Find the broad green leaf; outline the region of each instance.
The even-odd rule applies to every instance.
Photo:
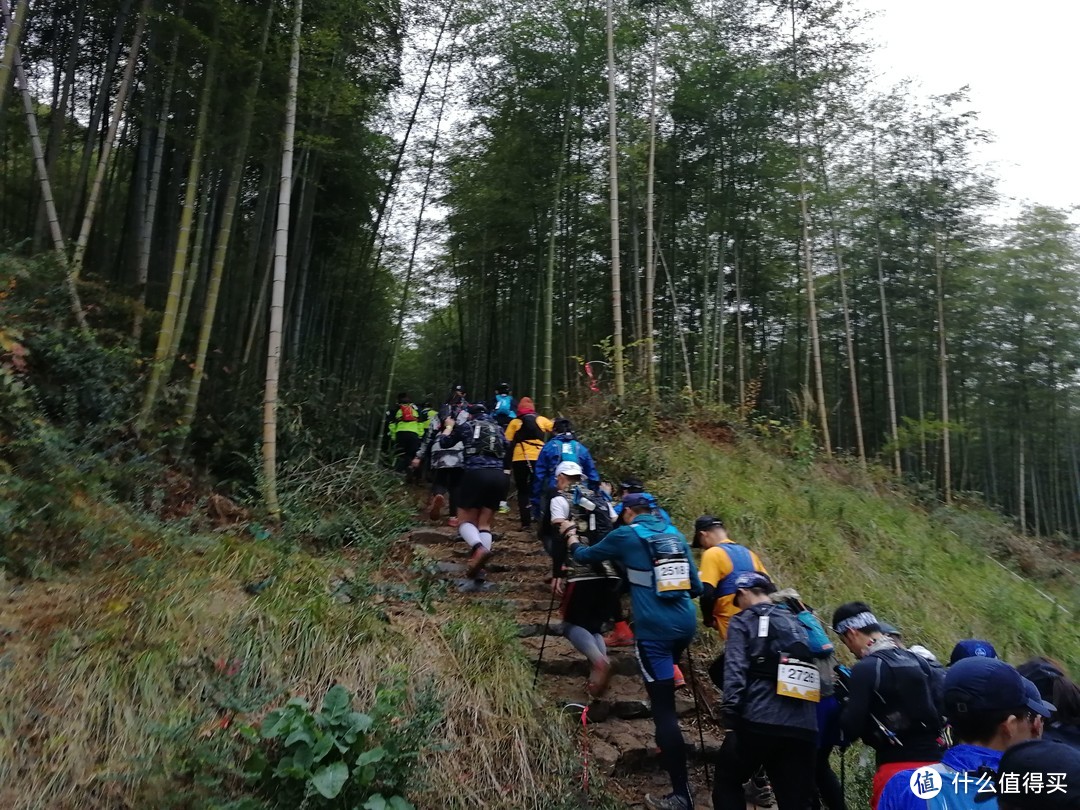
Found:
[[[312,751],[313,761],[317,762],[321,761],[334,746],[335,742],[335,737],[331,734],[321,734],[311,751]]]
[[[324,698],[321,713],[331,720],[335,720],[346,716],[350,710],[351,702],[351,698],[349,693],[341,684],[336,684],[329,690]]]
[[[380,794],[376,794],[368,799],[366,803],[362,806],[364,810],[387,810],[388,804],[384,797]]]
[[[345,763],[339,761],[319,769],[311,779],[312,786],[324,797],[330,799],[336,798],[346,783],[349,773],[348,768]]]
[[[285,740],[284,745],[288,747],[300,742],[304,743],[310,746],[315,744],[315,738],[311,729],[303,725],[294,729]]]
[[[390,810],[415,810],[415,806],[401,796],[396,795],[390,798],[389,803]]]
[[[385,758],[387,751],[381,747],[376,748],[366,751],[359,756],[356,762],[357,766],[363,766],[378,762]]]

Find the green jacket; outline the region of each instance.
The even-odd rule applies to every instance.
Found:
[[[388,433],[391,439],[395,439],[398,432],[410,432],[422,437],[427,427],[428,423],[415,404],[399,405],[389,426]],[[403,419],[403,407],[411,408],[412,421]]]

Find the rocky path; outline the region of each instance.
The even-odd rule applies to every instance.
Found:
[[[584,705],[588,705],[588,751],[594,774],[600,772],[629,807],[642,807],[645,792],[663,795],[670,789],[657,755],[650,709],[632,647],[610,650],[614,673],[609,691],[601,700],[590,701],[584,689],[588,672],[587,661],[561,636],[557,603],[552,614],[545,645],[543,633],[552,599],[549,588],[550,560],[533,533],[512,530],[504,515],[496,520],[495,553],[488,566],[485,580],[474,581],[463,578],[469,549],[452,528],[429,523],[413,530],[404,540],[412,546],[413,553],[426,555],[447,584],[447,600],[498,600],[514,612],[523,648],[533,661],[540,660],[537,688],[547,702],[579,718]],[[689,684],[678,693],[677,706],[690,757],[697,808],[711,808],[710,792],[706,783],[705,764],[714,759],[722,738],[709,718],[718,697],[705,673],[705,662],[699,651],[695,665],[700,719]],[[691,680],[684,659],[684,674]]]

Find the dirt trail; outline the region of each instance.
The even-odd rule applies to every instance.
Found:
[[[589,705],[588,754],[595,773],[602,773],[615,794],[626,801],[628,807],[644,807],[643,794],[665,795],[670,789],[666,774],[660,769],[650,709],[632,647],[610,649],[614,673],[608,693],[601,700],[591,701],[584,689],[588,672],[587,661],[561,636],[558,604],[554,605],[536,687],[545,701],[580,719],[582,705]],[[509,606],[514,613],[523,647],[533,661],[539,658],[551,597],[547,579],[550,574],[550,560],[533,533],[511,529],[510,515],[496,517],[494,552],[485,580],[478,584],[463,578],[469,549],[454,529],[429,522],[416,528],[402,539],[435,561],[447,585],[447,600],[497,600]],[[714,760],[722,738],[708,716],[718,696],[707,679],[705,659],[698,651],[695,666],[701,715],[705,718],[699,735],[698,718],[690,685],[677,694],[677,707],[690,759],[697,808],[712,806],[705,774],[705,762]],[[690,681],[684,658],[684,673]]]

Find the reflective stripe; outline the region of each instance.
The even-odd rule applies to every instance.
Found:
[[[652,569],[643,570],[627,568],[627,579],[631,585],[650,588],[654,588],[654,577]]]

